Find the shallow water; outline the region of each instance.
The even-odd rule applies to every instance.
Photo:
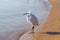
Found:
[[[48,17],[51,5],[48,1],[48,3],[46,2],[42,2],[45,0],[39,0],[41,1],[37,0],[0,0],[0,32],[10,31],[19,30],[24,30],[22,29],[27,30],[25,29],[30,30],[32,28],[30,27],[31,25],[27,23],[25,16],[20,15],[26,12],[28,12],[28,10],[32,10],[32,13],[36,15],[38,19],[40,25],[41,24],[45,22],[45,21]]]

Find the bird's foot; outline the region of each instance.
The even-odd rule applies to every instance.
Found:
[[[36,32],[32,32],[32,31],[28,34],[34,34]]]

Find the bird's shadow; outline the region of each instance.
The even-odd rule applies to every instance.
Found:
[[[60,35],[60,32],[43,32],[42,34],[54,35]]]
[[[43,34],[54,35],[60,35],[60,32],[40,32],[35,34]]]
[[[43,34],[54,35],[60,35],[60,32],[46,32]]]
[[[37,33],[29,33],[32,34],[43,34],[54,35],[60,35],[60,32],[39,32]]]

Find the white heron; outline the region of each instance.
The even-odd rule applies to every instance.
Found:
[[[32,31],[34,34],[34,28],[35,26],[39,26],[39,24],[37,18],[34,14],[33,15],[30,9],[28,12],[23,14],[24,15],[26,15],[27,21],[29,23],[33,26],[32,29],[31,33]]]

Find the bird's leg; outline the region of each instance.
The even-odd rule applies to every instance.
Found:
[[[32,28],[32,32],[34,32],[34,25]]]
[[[31,32],[28,34],[34,33],[34,27],[33,25]]]

